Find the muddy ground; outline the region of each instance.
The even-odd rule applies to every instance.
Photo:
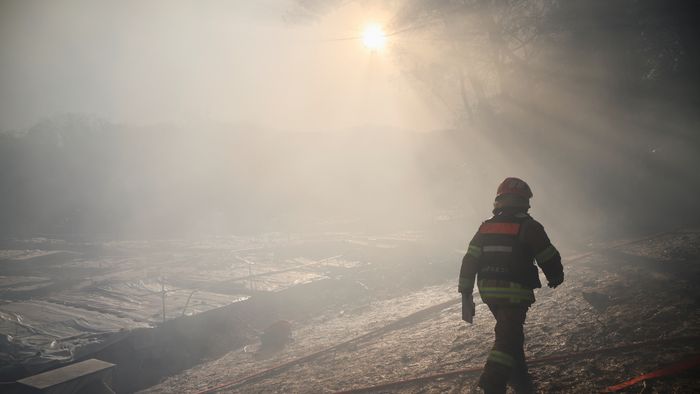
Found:
[[[198,392],[239,381],[244,377],[290,362],[283,368],[217,391],[236,393],[324,393],[364,387],[482,365],[491,346],[494,321],[485,305],[477,300],[477,314],[473,326],[460,321],[459,304],[448,302],[457,298],[456,281],[459,264],[458,256],[453,262],[428,264],[407,271],[398,263],[345,273],[346,277],[365,286],[367,291],[355,299],[342,299],[316,314],[293,320],[295,341],[275,354],[259,354],[256,342],[204,362],[144,391],[149,393]],[[697,285],[700,274],[700,230],[689,229],[664,234],[629,244],[622,240],[610,244],[592,245],[596,252],[574,261],[566,261],[574,252],[565,251],[566,282],[557,289],[541,289],[536,292],[537,301],[530,310],[526,326],[526,355],[530,361],[553,355],[579,353],[633,343],[700,336],[700,291]],[[683,339],[531,365],[531,371],[542,393],[580,393],[599,392],[606,387],[700,353],[700,343],[696,340]],[[456,376],[401,385],[373,391],[412,393],[473,392],[478,373],[465,373]],[[700,392],[700,381],[695,377],[697,370],[690,371],[632,386],[629,392],[660,393]],[[422,308],[448,301],[444,308],[387,329],[381,328]],[[297,362],[293,361],[344,342],[334,350]],[[351,340],[368,333],[376,333],[359,340]]]

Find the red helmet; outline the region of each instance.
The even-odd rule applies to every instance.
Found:
[[[529,199],[533,196],[532,192],[528,184],[524,181],[518,178],[512,177],[508,177],[500,184],[497,190],[497,198],[503,195],[515,195]]]

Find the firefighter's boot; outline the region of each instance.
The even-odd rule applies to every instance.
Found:
[[[483,372],[480,377],[478,386],[483,389],[485,394],[506,394],[506,383],[511,372],[511,368],[497,362],[493,362],[489,360],[486,364]]]
[[[535,387],[531,375],[529,374],[527,365],[525,361],[524,354],[520,354],[516,359],[517,361],[511,372],[509,383],[517,394],[531,394],[535,393]]]
[[[510,384],[514,391],[518,394],[535,394],[535,387],[531,377],[526,371],[523,375],[519,373],[516,375],[511,377]]]

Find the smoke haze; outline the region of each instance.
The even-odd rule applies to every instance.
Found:
[[[164,2],[3,1],[0,28],[0,108],[3,234],[101,234],[120,237],[198,235],[235,232],[290,231],[389,231],[409,228],[445,232],[463,238],[489,213],[495,187],[506,175],[525,178],[534,189],[533,213],[568,243],[577,244],[613,231],[637,232],[695,222],[694,195],[698,191],[697,74],[698,57],[692,27],[685,15],[697,9],[690,2],[668,7],[657,1],[571,4],[556,1],[480,2],[435,1],[337,2],[283,1],[241,2]],[[363,24],[381,22],[389,33],[387,50],[372,53],[359,40]]]

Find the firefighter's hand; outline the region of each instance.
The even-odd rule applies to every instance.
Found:
[[[564,275],[562,272],[562,274],[552,278],[548,279],[548,287],[553,288],[553,289],[560,285],[563,281],[564,279]]]
[[[473,301],[473,296],[470,294],[462,294],[462,320],[469,323],[473,323],[473,318],[475,314],[475,305]]]

